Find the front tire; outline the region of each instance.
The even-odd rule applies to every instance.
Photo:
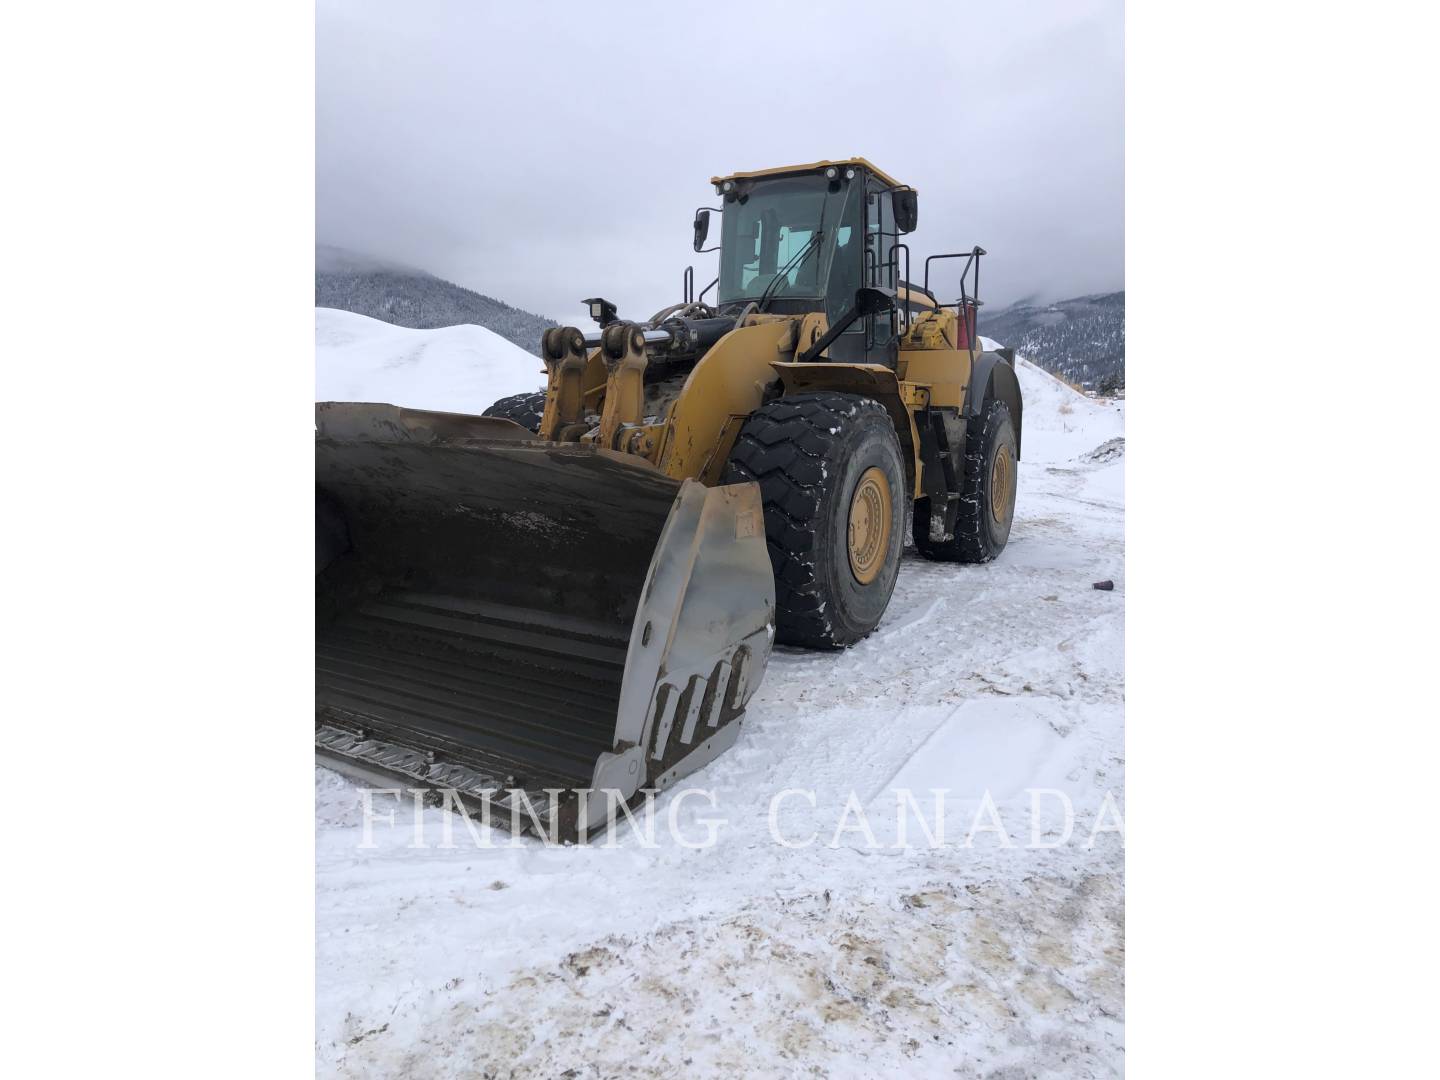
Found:
[[[930,511],[928,499],[916,500],[913,518],[913,537],[917,550],[931,560],[971,563],[984,563],[994,560],[1005,548],[1012,525],[1018,475],[1018,456],[1013,423],[1007,406],[1001,400],[991,400],[980,420],[972,420],[967,433],[964,466],[964,487],[959,504],[953,539],[946,541],[930,540]]]
[[[841,648],[857,642],[875,629],[887,606],[898,576],[906,505],[909,501],[901,450],[889,412],[875,400],[837,392],[791,395],[757,409],[744,424],[727,464],[725,483],[757,481],[761,490],[768,546],[775,575],[778,643],[810,648]]]

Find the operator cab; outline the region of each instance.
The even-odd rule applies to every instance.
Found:
[[[906,304],[902,269],[908,271],[909,251],[900,236],[915,229],[916,193],[860,157],[711,178],[723,201],[717,303],[720,312],[733,316],[750,309],[791,315],[823,310],[832,329],[853,315],[858,301],[865,312],[829,344],[828,357],[833,361],[895,364],[902,311],[897,311],[893,297]],[[701,250],[709,228],[709,210],[701,209],[695,221],[695,250]]]

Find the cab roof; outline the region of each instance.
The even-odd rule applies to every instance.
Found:
[[[711,178],[711,184],[719,184],[725,180],[744,179],[816,172],[831,166],[856,166],[864,168],[883,182],[892,187],[904,186],[863,157],[852,157],[847,159],[823,160],[807,164],[792,165],[760,170],[736,172]]]

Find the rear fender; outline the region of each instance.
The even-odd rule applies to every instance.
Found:
[[[983,417],[988,402],[995,400],[1003,401],[1007,405],[1014,427],[1016,443],[1016,458],[1020,459],[1023,415],[1023,402],[1019,384],[1013,365],[998,352],[984,352],[977,359],[964,411],[967,420],[977,420]]]

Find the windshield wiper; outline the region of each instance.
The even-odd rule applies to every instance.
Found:
[[[794,255],[772,278],[761,295],[757,303],[757,311],[765,311],[768,300],[772,297],[772,292],[790,271],[798,268],[810,251],[816,248],[823,234],[823,230],[817,229],[801,250]]]

